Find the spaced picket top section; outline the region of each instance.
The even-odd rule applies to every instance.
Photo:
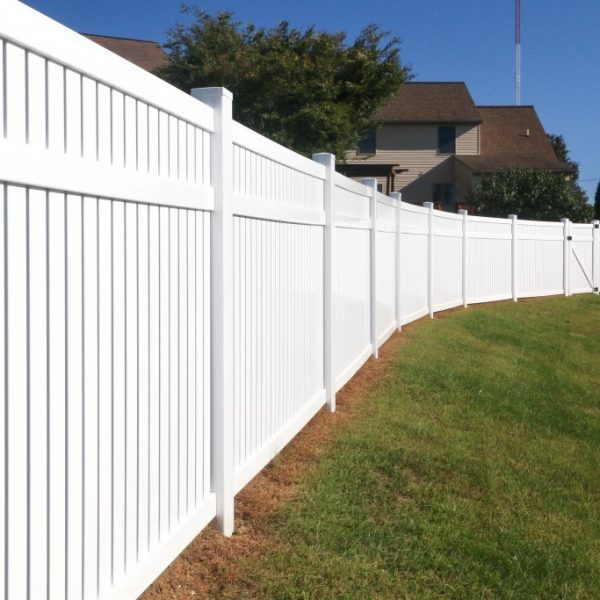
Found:
[[[570,293],[588,293],[598,286],[597,280],[594,275],[594,249],[593,245],[595,228],[593,224],[577,224],[573,223],[570,227],[572,239],[570,246],[570,263],[569,268],[571,276],[571,282]]]
[[[199,202],[209,209],[213,198],[210,186],[210,133],[213,127],[213,115],[211,109],[136,66],[19,2],[3,2],[0,7],[0,136],[7,143],[0,145],[0,180],[84,194],[167,205],[172,197],[174,205],[197,208]],[[40,165],[34,170],[23,168],[33,163]]]
[[[340,174],[334,173],[334,221],[335,225],[333,259],[333,303],[334,375],[336,392],[359,370],[372,353],[371,341],[370,300],[370,230],[371,226],[369,190],[363,185]]]
[[[396,287],[397,257],[396,246],[397,202],[379,192],[376,194],[377,208],[377,250],[376,271],[377,283],[376,287],[377,295],[377,342],[380,347],[393,333],[397,329],[396,314]]]
[[[566,228],[564,223],[558,222],[550,222],[518,220],[517,233],[518,277],[517,281],[519,296],[529,297],[551,295],[565,293],[564,274],[563,266],[565,249],[569,250],[565,244]]]
[[[512,223],[510,219],[493,218],[473,216],[469,215],[467,221],[467,241],[466,245],[467,253],[467,303],[476,303],[508,299],[512,297]]]
[[[406,324],[428,314],[429,310],[428,297],[428,276],[429,210],[423,207],[401,202],[400,207],[400,254],[402,261],[400,272],[400,292],[401,324]]]
[[[463,304],[463,227],[463,216],[437,210],[433,210],[432,216],[433,238],[433,263],[435,267],[435,276],[433,280],[433,289],[432,293],[433,307],[436,312]]]
[[[325,167],[293,152],[235,122],[232,131],[233,146],[234,330],[234,488],[236,493],[269,462],[325,403],[323,364],[323,227],[325,223],[324,200]]]

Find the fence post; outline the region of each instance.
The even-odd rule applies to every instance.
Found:
[[[371,221],[370,244],[370,288],[371,334],[372,356],[378,358],[377,310],[377,287],[376,283],[377,255],[377,182],[376,178],[363,178],[362,184],[369,188],[370,200],[370,215]]]
[[[599,293],[600,279],[600,220],[592,220],[592,275],[593,292],[597,294]]]
[[[467,254],[468,250],[468,245],[467,241],[468,237],[468,210],[462,209],[457,212],[462,215],[463,219],[462,224],[462,288],[463,306],[465,309],[468,305],[467,292],[467,279],[468,275],[467,271],[468,263],[468,258]]]
[[[324,184],[324,208],[326,219],[323,241],[323,279],[324,302],[323,307],[323,322],[324,326],[323,339],[324,381],[327,404],[331,412],[335,412],[336,404],[333,357],[334,353],[333,330],[333,262],[335,226],[334,221],[334,197],[335,155],[328,153],[319,153],[312,156],[313,160],[326,167],[326,178]]]
[[[517,240],[518,242],[517,233],[518,233],[517,224],[518,215],[514,214],[507,215],[511,222],[511,288],[512,298],[514,302],[518,302],[517,280],[518,282],[518,266],[517,257],[518,247]]]
[[[217,519],[220,530],[227,536],[232,535],[234,527],[234,499],[233,476],[234,468],[233,441],[233,292],[233,212],[232,201],[233,189],[232,94],[223,87],[192,89],[193,96],[214,109],[214,132],[211,138],[210,177],[214,192],[215,206],[210,218],[211,232],[210,248],[211,252],[210,296],[211,362],[211,486],[216,495]]]
[[[560,219],[563,223],[563,278],[564,296],[570,296],[570,265],[571,233],[570,220],[567,218]]]
[[[401,231],[401,192],[393,192],[389,194],[396,202],[396,229],[395,248],[396,252],[395,287],[395,299],[396,297],[395,307],[397,330],[402,331],[401,314]]]
[[[433,202],[424,202],[423,207],[427,208],[429,212],[428,213],[428,300],[429,314],[430,318],[434,318],[433,299],[433,280],[434,282],[433,273],[434,266],[433,253],[434,244],[433,227]]]

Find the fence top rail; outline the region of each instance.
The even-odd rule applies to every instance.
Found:
[[[277,163],[297,171],[324,181],[326,177],[326,167],[295,152],[263,136],[238,122],[234,121],[233,126],[232,135],[234,144],[264,157]]]
[[[424,207],[401,201],[400,206],[401,210],[418,214],[429,214],[429,209]]]
[[[208,131],[213,131],[214,118],[212,109],[194,98],[130,62],[20,2],[0,2],[0,38],[6,41],[110,87],[132,97]]]
[[[388,206],[394,208],[396,207],[396,201],[390,197],[387,196],[379,192],[377,192],[376,199],[377,197],[377,202]]]
[[[485,223],[494,223],[507,225],[511,225],[511,219],[506,218],[488,217],[478,216],[472,215],[468,215],[468,221],[472,222]]]
[[[463,220],[463,216],[458,214],[442,211],[434,209],[433,214],[434,217],[449,220],[457,221],[461,221]]]
[[[564,228],[563,222],[557,221],[543,221],[519,219],[517,222],[518,225],[529,226],[536,226],[552,228]]]
[[[349,178],[338,172],[335,172],[334,178],[334,182],[335,186],[349,192],[363,196],[366,198],[368,198],[370,194],[368,189],[363,184]]]

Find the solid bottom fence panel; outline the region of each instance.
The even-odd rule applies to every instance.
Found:
[[[335,388],[336,392],[340,390],[358,371],[369,358],[372,354],[372,347],[370,343],[367,347],[363,349],[361,353],[335,378]]]
[[[160,573],[149,565],[165,567],[189,534],[181,529],[192,518],[199,530],[215,513],[209,487],[209,450],[206,429],[209,418],[208,369],[208,214],[198,211],[144,205],[0,184],[3,258],[3,355],[8,368],[2,371],[5,395],[2,429],[5,440],[3,491],[6,529],[1,539],[7,566],[4,583],[8,598],[109,598],[128,577],[148,583]]]

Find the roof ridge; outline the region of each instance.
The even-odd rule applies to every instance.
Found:
[[[513,105],[508,104],[504,105],[476,105],[477,108],[534,108],[534,105],[530,104],[531,105]]]

